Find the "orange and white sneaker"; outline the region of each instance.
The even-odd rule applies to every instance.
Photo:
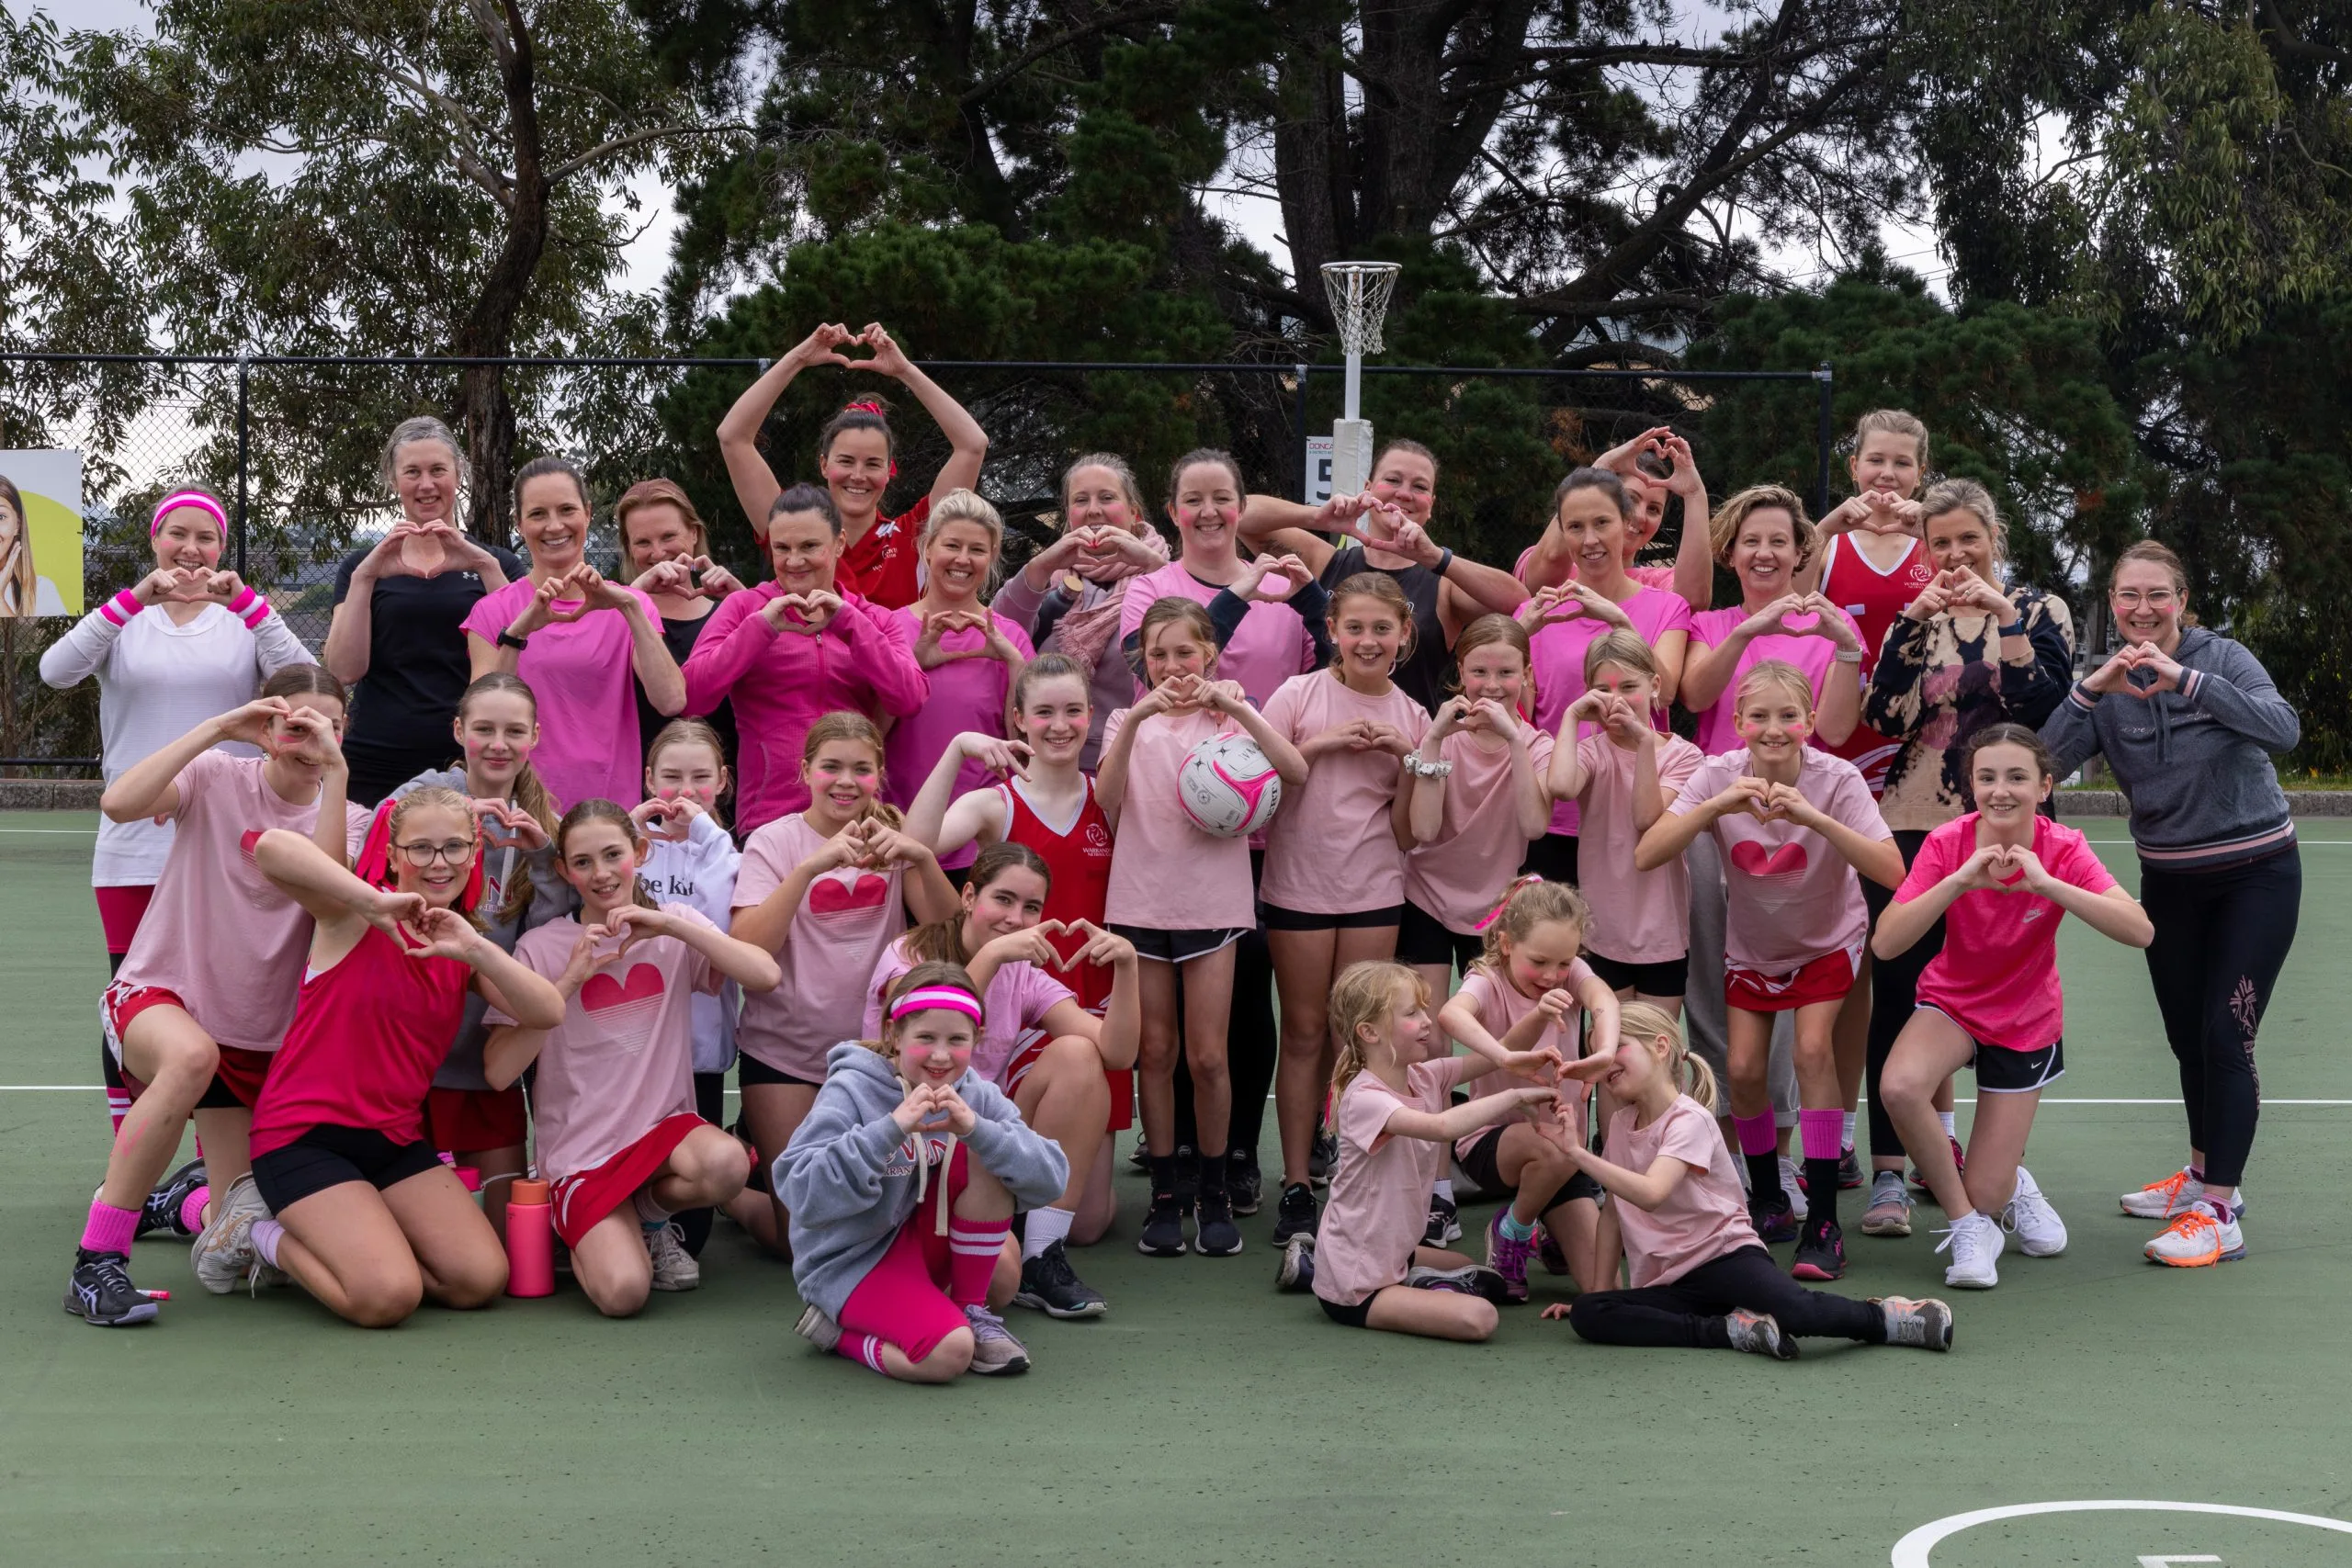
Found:
[[[2245,1258],[2247,1252],[2236,1210],[2224,1218],[2217,1201],[2205,1201],[2188,1210],[2148,1243],[2143,1252],[2151,1261],[2175,1268],[2204,1267]]]
[[[2194,1208],[2204,1196],[2204,1184],[2186,1167],[2166,1178],[2120,1196],[2120,1206],[2124,1214],[2141,1218],[2171,1220]]]

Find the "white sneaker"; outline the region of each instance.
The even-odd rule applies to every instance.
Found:
[[[2195,1207],[2204,1195],[2205,1187],[2186,1167],[2168,1177],[2120,1197],[2120,1212],[2138,1218],[2171,1220]]]
[[[1946,1285],[1956,1288],[1990,1289],[1998,1285],[1997,1260],[2006,1245],[2001,1226],[1989,1216],[1972,1211],[1938,1234],[1945,1238],[1935,1249],[1939,1254],[1949,1249],[1953,1258],[1946,1271]]]
[[[2026,1256],[2038,1258],[2061,1255],[2069,1244],[2065,1224],[2024,1167],[2018,1168],[2016,1191],[1999,1217],[2003,1228],[2017,1235]]]
[[[1023,1344],[1006,1328],[1003,1319],[981,1304],[964,1307],[967,1322],[974,1336],[975,1348],[969,1370],[977,1375],[1007,1375],[1025,1372],[1031,1366]]]
[[[2215,1211],[2212,1203],[2201,1202],[2180,1216],[2145,1246],[2144,1253],[2150,1261],[2176,1268],[2203,1267],[2243,1258],[2247,1253],[2237,1210],[2225,1221]]]
[[[198,1235],[191,1249],[191,1267],[200,1283],[213,1294],[227,1295],[244,1283],[257,1258],[250,1235],[254,1222],[272,1217],[261,1198],[250,1171],[236,1179],[225,1194],[215,1194],[213,1218]]]
[[[701,1284],[698,1262],[684,1248],[682,1229],[673,1221],[645,1234],[652,1267],[651,1288],[656,1291],[683,1292],[695,1290]]]
[[[1789,1200],[1792,1213],[1799,1222],[1805,1221],[1809,1213],[1809,1202],[1807,1195],[1798,1183],[1799,1168],[1794,1159],[1785,1155],[1779,1157],[1779,1168],[1781,1187]]]

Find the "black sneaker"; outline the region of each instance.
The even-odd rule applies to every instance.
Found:
[[[1182,1222],[1188,1211],[1171,1191],[1153,1194],[1136,1245],[1139,1252],[1154,1257],[1179,1257],[1187,1250]]]
[[[1841,1229],[1833,1222],[1808,1227],[1799,1242],[1792,1267],[1792,1278],[1811,1281],[1834,1281],[1841,1279],[1846,1268]]]
[[[1200,1190],[1200,1162],[1197,1151],[1193,1145],[1180,1144],[1176,1149],[1175,1161],[1174,1191],[1180,1206],[1188,1213],[1195,1207]]]
[[[63,1298],[63,1309],[94,1325],[119,1326],[152,1322],[160,1314],[160,1304],[141,1293],[133,1284],[127,1270],[127,1254],[77,1249],[77,1260]]]
[[[1254,1150],[1234,1150],[1229,1156],[1227,1180],[1234,1213],[1243,1216],[1254,1215],[1261,1208],[1262,1175]]]
[[[1435,1247],[1444,1247],[1461,1238],[1463,1234],[1458,1216],[1458,1207],[1453,1199],[1432,1193],[1430,1202],[1427,1224],[1421,1245]]]
[[[1860,1166],[1857,1150],[1852,1145],[1842,1148],[1838,1169],[1838,1184],[1840,1190],[1860,1190],[1865,1183],[1866,1176]]]
[[[187,1200],[195,1190],[207,1184],[207,1167],[201,1158],[189,1162],[169,1175],[145,1200],[135,1231],[136,1238],[163,1231],[176,1239],[191,1239],[197,1233],[182,1224],[181,1211]]]
[[[1310,1181],[1317,1184],[1327,1184],[1339,1157],[1336,1134],[1327,1129],[1317,1133],[1311,1148],[1308,1165]]]
[[[1233,1256],[1244,1248],[1244,1240],[1235,1222],[1229,1191],[1204,1190],[1200,1196],[1195,1215],[1195,1250],[1203,1256],[1218,1257]]]
[[[1277,1218],[1272,1238],[1275,1246],[1284,1246],[1294,1235],[1312,1235],[1316,1234],[1318,1221],[1317,1205],[1310,1187],[1304,1183],[1292,1183],[1282,1189],[1277,1206]]]
[[[1800,1224],[1786,1195],[1783,1191],[1761,1202],[1751,1196],[1748,1202],[1749,1218],[1760,1240],[1768,1246],[1798,1239]]]
[[[1058,1239],[1049,1244],[1040,1254],[1023,1261],[1020,1286],[1012,1300],[1014,1304],[1040,1311],[1054,1318],[1071,1319],[1100,1316],[1107,1312],[1107,1300],[1079,1278],[1068,1259],[1064,1242]]]

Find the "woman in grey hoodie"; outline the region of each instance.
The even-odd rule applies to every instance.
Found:
[[[2145,540],[2123,551],[2110,578],[2110,609],[2126,645],[2072,690],[2041,731],[2063,775],[2094,754],[2103,755],[2131,803],[2130,829],[2142,865],[2141,900],[2155,929],[2146,959],[2169,1043],[2177,1060],[2189,1131],[2189,1158],[2184,1169],[2120,1199],[2125,1213],[2173,1222],[2145,1247],[2150,1260],[2176,1267],[2199,1267],[2245,1257],[2240,1185],[2259,1112],[2256,1032],[2295,934],[2302,879],[2293,822],[2271,758],[2298,742],[2300,721],[2256,658],[2237,642],[2184,623],[2188,583],[2179,559],[2163,545]]]
[[[772,1169],[775,1190],[787,1208],[795,1281],[808,1305],[796,1329],[813,1343],[904,1382],[945,1382],[963,1373],[1016,1373],[1029,1366],[1025,1350],[987,1303],[1015,1206],[1042,1207],[1058,1198],[1069,1177],[1061,1149],[1025,1125],[1012,1101],[969,1067],[983,1013],[977,987],[960,965],[928,962],[907,972],[890,990],[879,1042],[844,1042],[828,1053],[826,1079],[809,1112]]]

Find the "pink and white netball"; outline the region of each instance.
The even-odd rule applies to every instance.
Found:
[[[1244,734],[1231,734],[1204,741],[1194,748],[1179,770],[1177,784],[1179,801],[1188,818],[1204,832],[1229,839],[1249,836],[1265,826],[1272,818],[1281,802],[1281,782],[1274,767],[1253,739]]]

